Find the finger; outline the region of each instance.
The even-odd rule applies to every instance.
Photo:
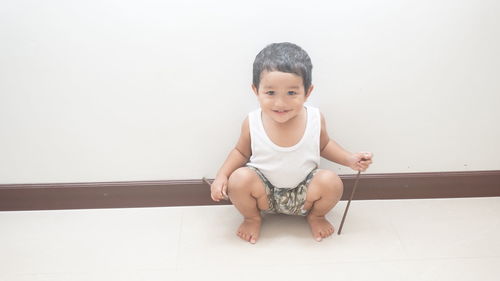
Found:
[[[363,158],[363,153],[357,153],[356,156],[357,162],[361,161],[365,158]]]
[[[363,161],[359,162],[359,164],[365,167],[368,167],[371,163],[372,165],[372,161]]]
[[[221,190],[220,190],[216,192],[215,193],[214,197],[218,199],[218,200],[223,199],[224,196]]]
[[[360,171],[364,172],[367,168],[366,166],[358,162],[357,165],[357,170]]]
[[[228,197],[227,192],[227,184],[224,184],[222,189],[222,193],[225,200],[226,198],[226,201]]]
[[[371,158],[371,154],[367,152],[359,152],[358,154],[357,152],[357,156],[360,161],[363,160],[369,160]]]
[[[218,202],[219,200],[215,198],[213,194],[211,194],[211,197],[213,201]]]
[[[215,195],[214,197],[214,201],[219,202],[220,200],[220,196],[219,195]]]
[[[361,162],[360,164],[359,162],[359,166],[363,169],[366,170],[369,166],[369,164],[367,163]]]
[[[221,199],[225,200],[227,196],[226,192],[226,188],[228,188],[224,185],[223,185],[220,191],[220,193]]]
[[[217,202],[221,200],[222,198],[223,200],[223,196],[222,189],[219,189],[215,191],[214,194],[214,198],[216,198]]]

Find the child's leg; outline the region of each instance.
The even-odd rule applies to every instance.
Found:
[[[318,242],[334,233],[334,228],[328,220],[326,220],[325,215],[340,201],[343,191],[343,184],[339,177],[334,172],[327,170],[318,170],[314,176],[308,187],[305,203],[303,209],[308,210],[310,209],[307,219],[314,237]]]
[[[256,172],[246,167],[242,167],[233,172],[230,177],[228,183],[228,196],[233,204],[244,217],[244,220],[237,231],[237,235],[241,238],[252,243],[256,243],[260,232],[261,221],[260,210],[267,210],[269,206],[267,201],[267,197],[264,184]]]

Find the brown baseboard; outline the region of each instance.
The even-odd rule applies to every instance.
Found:
[[[0,211],[31,210],[80,209],[179,206],[210,205],[219,205],[230,204],[226,202],[216,203],[211,200],[208,186],[201,180],[153,181],[114,182],[69,183],[39,184],[6,184],[0,185]],[[436,198],[482,197],[500,196],[500,170],[491,171],[421,173],[367,174],[362,174],[354,199],[359,200],[382,199],[413,199]],[[346,200],[351,192],[355,175],[341,175],[344,185],[344,195],[342,200]]]

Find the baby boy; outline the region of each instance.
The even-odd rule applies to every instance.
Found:
[[[266,46],[256,57],[253,66],[253,83],[252,88],[260,104],[260,108],[250,113],[243,122],[239,139],[235,147],[229,154],[211,186],[211,197],[215,202],[228,197],[244,218],[236,233],[239,237],[253,244],[258,241],[262,220],[261,213],[297,215],[306,217],[314,239],[320,241],[334,233],[334,228],[325,216],[339,201],[343,192],[343,185],[339,176],[330,170],[319,169],[320,157],[351,168],[357,171],[365,171],[372,162],[372,153],[350,153],[329,137],[324,117],[317,108],[304,104],[313,92],[312,77],[312,63],[307,53],[297,45],[289,43],[277,43]]]

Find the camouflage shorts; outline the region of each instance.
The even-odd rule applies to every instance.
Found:
[[[250,166],[246,166],[255,171],[259,176],[263,182],[266,190],[268,205],[269,203],[269,209],[261,212],[268,214],[280,214],[295,215],[306,216],[309,211],[303,211],[302,208],[305,202],[308,186],[317,170],[317,169],[312,170],[302,182],[297,187],[289,189],[287,188],[278,188],[274,187],[264,175],[257,168]]]

